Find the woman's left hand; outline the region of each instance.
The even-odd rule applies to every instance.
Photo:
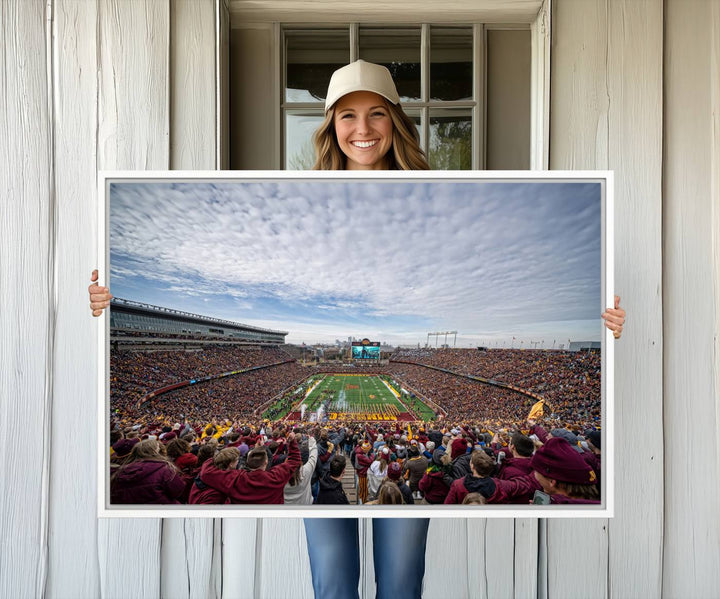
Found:
[[[612,331],[615,339],[619,339],[622,333],[626,315],[625,310],[620,307],[620,297],[616,295],[614,297],[614,308],[608,308],[601,316],[605,321],[605,326]]]

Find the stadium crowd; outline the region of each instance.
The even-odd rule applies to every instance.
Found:
[[[538,501],[556,503],[597,503],[600,479],[600,439],[599,356],[587,353],[490,351],[446,350],[396,353],[389,365],[362,369],[363,374],[389,374],[415,393],[433,400],[449,412],[433,423],[379,424],[333,420],[332,424],[268,422],[260,417],[268,400],[278,396],[292,404],[297,383],[324,368],[300,366],[279,349],[209,348],[200,351],[118,352],[112,359],[110,438],[112,503],[344,503],[343,477],[349,461],[356,475],[357,493],[360,503],[527,503],[541,490]],[[470,374],[535,389],[549,399],[543,426],[524,420],[534,400],[524,394],[469,379]],[[178,389],[158,397],[138,408],[136,401],[150,391],[179,381],[257,366],[264,368]],[[550,390],[548,380],[559,386]]]
[[[532,404],[536,400],[514,391],[478,382],[465,377],[475,376],[514,385],[527,391],[542,395],[558,417],[570,423],[600,420],[600,352],[574,352],[531,350],[487,350],[451,349],[435,350],[421,349],[417,350],[398,350],[392,357],[385,371],[411,386],[419,393],[447,409],[449,418],[469,418],[475,420],[505,420],[521,412],[523,407]],[[425,366],[444,369],[454,374],[443,372]]]
[[[287,353],[277,348],[249,348],[233,346],[210,346],[200,350],[190,351],[173,350],[149,352],[127,351],[111,351],[111,360],[110,395],[112,408],[129,409],[147,394],[160,388],[184,381],[257,366],[291,361]]]
[[[229,427],[213,423],[196,431],[184,422],[158,428],[115,428],[111,434],[111,502],[121,504],[349,504],[342,481],[349,463],[356,473],[358,504],[529,504],[595,504],[600,503],[601,433],[595,428],[576,433],[563,426],[549,430],[530,419],[520,426],[491,432],[477,426],[448,424],[371,426],[365,423],[342,423],[332,426],[304,424],[290,426],[282,423],[252,425],[235,422]]]

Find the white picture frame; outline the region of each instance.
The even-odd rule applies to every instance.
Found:
[[[602,470],[602,493],[600,505],[519,506],[515,505],[453,506],[402,506],[402,510],[393,506],[343,506],[225,505],[213,507],[184,505],[145,506],[113,505],[109,504],[109,452],[110,372],[109,347],[110,319],[107,309],[100,319],[98,330],[98,350],[100,354],[98,380],[98,517],[180,517],[184,518],[233,517],[398,517],[455,518],[459,517],[504,518],[512,517],[533,518],[609,518],[614,516],[614,398],[613,335],[603,326],[601,340]],[[298,172],[276,171],[105,171],[98,173],[98,196],[101,200],[98,212],[99,247],[98,264],[104,265],[98,284],[109,284],[110,262],[110,217],[111,209],[110,184],[127,182],[166,184],[170,182],[215,183],[293,183],[301,186],[327,182],[344,183],[351,186],[361,183],[408,183],[424,185],[436,185],[500,183],[599,183],[601,191],[599,195],[601,222],[601,274],[598,319],[603,307],[613,306],[613,172],[606,171],[377,171],[370,173],[343,171],[320,171]]]

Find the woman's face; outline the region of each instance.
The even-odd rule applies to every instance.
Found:
[[[339,147],[347,158],[346,170],[384,170],[388,168],[387,154],[391,148],[393,127],[386,101],[378,94],[366,91],[357,91],[344,96],[335,104],[334,125]]]

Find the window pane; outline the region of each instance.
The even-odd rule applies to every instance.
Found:
[[[374,63],[381,64],[389,69],[392,75],[402,102],[421,100],[421,53],[420,49],[421,31],[417,26],[412,28],[384,29],[360,28],[359,33],[359,58]]]
[[[309,31],[286,31],[286,79],[285,102],[307,102],[324,101],[331,75],[336,69],[349,63],[350,57],[349,29]]]
[[[473,71],[472,67],[473,53],[473,37],[471,28],[439,28],[431,27],[430,54],[430,100],[448,101],[461,100],[472,100],[473,94]]]
[[[430,137],[428,156],[431,169],[436,170],[471,170],[472,161],[471,112],[466,109],[455,110],[451,109],[435,109],[430,111],[430,119],[429,123]]]
[[[422,148],[426,147],[425,141],[423,138],[423,132],[421,124],[421,116],[420,109],[411,109],[404,108],[404,111],[410,118],[414,123],[418,133],[420,140],[420,145]]]
[[[314,147],[312,143],[312,135],[322,122],[324,117],[323,113],[302,112],[286,113],[285,124],[285,170],[311,170],[315,160]]]

